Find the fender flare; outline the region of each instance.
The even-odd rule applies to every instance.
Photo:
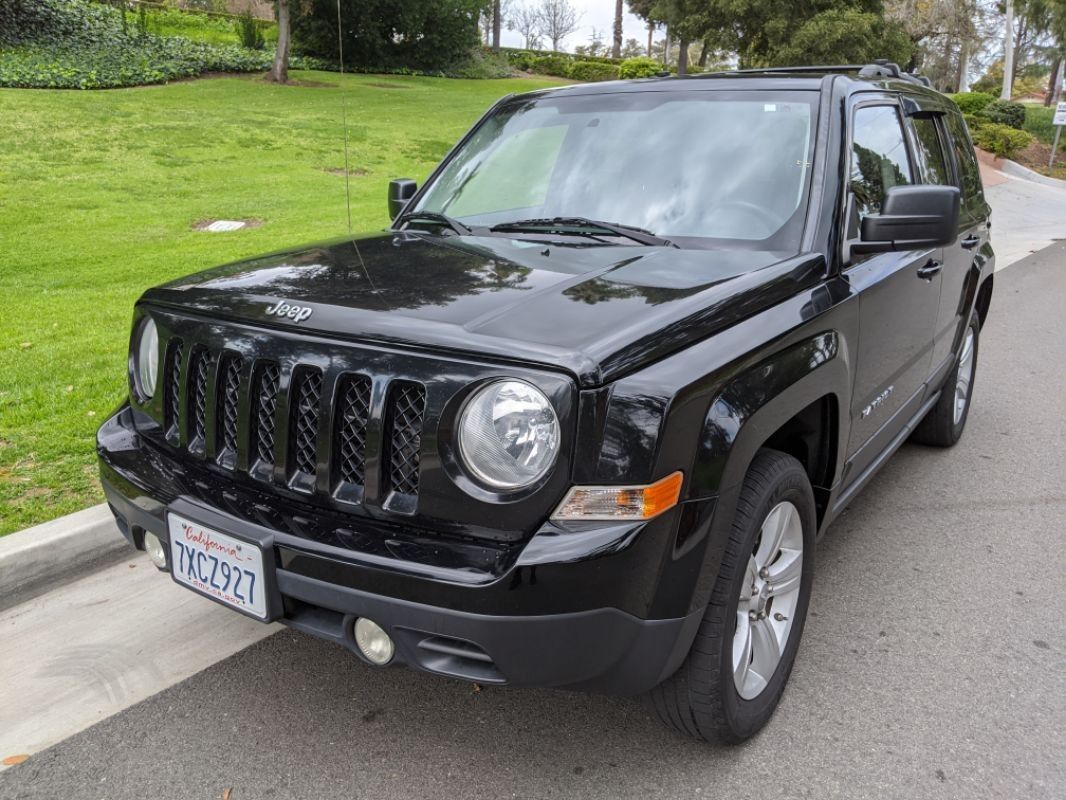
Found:
[[[690,497],[719,495],[707,535],[706,550],[690,607],[695,610],[706,606],[715,582],[745,476],[757,452],[775,432],[802,410],[827,397],[835,412],[830,431],[830,465],[827,476],[829,485],[820,488],[827,492],[837,482],[847,439],[846,420],[851,387],[850,360],[845,338],[838,331],[826,331],[792,345],[757,363],[745,365],[724,384],[709,404],[693,466]],[[686,549],[698,543],[686,542]]]

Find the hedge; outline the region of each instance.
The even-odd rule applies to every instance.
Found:
[[[1020,130],[1024,128],[1026,119],[1026,110],[1024,105],[1002,100],[998,100],[989,104],[978,113],[986,118],[992,122],[1008,126]]]
[[[663,65],[658,61],[648,57],[636,57],[624,60],[619,68],[619,77],[625,79],[631,79],[651,77],[663,71]]]
[[[6,43],[0,50],[0,86],[20,88],[68,88],[87,89],[110,88],[159,83],[209,72],[254,72],[269,70],[273,54],[232,45],[219,45],[192,41],[178,37],[163,37],[138,31],[132,14],[128,22],[127,32],[123,32],[120,13],[113,8],[80,0],[11,0],[0,6],[0,42]],[[289,63],[296,69],[316,69],[327,66],[311,59],[293,57]]]
[[[992,95],[980,92],[966,92],[964,93],[949,94],[948,97],[953,100],[964,114],[977,114],[990,104],[995,102],[996,98]]]
[[[1034,137],[1026,131],[1017,129],[1005,124],[988,122],[971,128],[971,135],[976,146],[1003,158],[1010,158],[1017,152],[1027,147],[1034,141]]]
[[[614,64],[586,61],[578,61],[570,65],[567,77],[573,80],[583,82],[591,82],[613,80],[619,77],[620,68]]]

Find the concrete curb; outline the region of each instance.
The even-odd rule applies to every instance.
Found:
[[[0,611],[39,595],[57,585],[129,555],[134,551],[119,531],[106,503],[0,538]]]
[[[1066,189],[1066,180],[1058,179],[1043,175],[1010,160],[1004,159],[1000,159],[998,168],[1003,172],[1009,175],[1058,188]]]

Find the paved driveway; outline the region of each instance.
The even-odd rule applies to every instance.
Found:
[[[1066,244],[1057,244],[998,274],[991,316],[982,338],[974,405],[965,439],[949,452],[906,445],[835,525],[819,548],[812,611],[792,681],[775,719],[763,734],[738,749],[713,748],[682,739],[658,727],[635,701],[558,692],[486,689],[400,670],[372,671],[339,649],[284,630],[0,774],[0,798],[469,798],[495,797],[682,798],[1066,798],[1066,763],[1060,746],[1066,722],[1066,552],[1064,541],[1066,458]]]

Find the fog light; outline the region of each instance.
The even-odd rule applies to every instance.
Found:
[[[381,666],[387,664],[392,658],[394,654],[394,643],[387,633],[378,624],[367,618],[357,618],[354,627],[355,640],[360,650],[365,657],[374,664]]]
[[[167,555],[166,548],[158,537],[149,531],[144,534],[144,544],[146,553],[152,562],[158,569],[163,570],[167,569]]]

